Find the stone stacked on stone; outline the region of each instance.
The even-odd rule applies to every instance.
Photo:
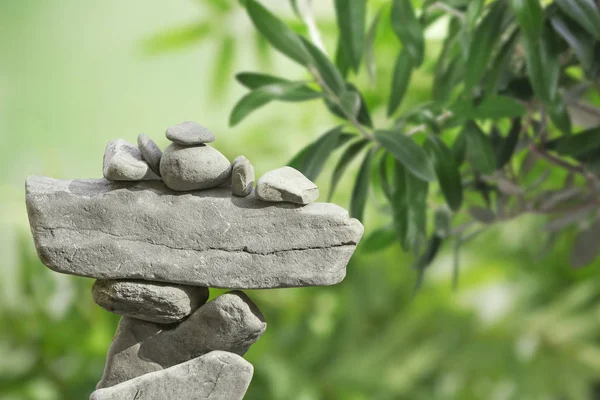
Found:
[[[103,172],[105,179],[68,181],[34,176],[26,180],[26,201],[30,224],[38,254],[43,263],[54,271],[98,279],[91,290],[97,304],[109,311],[122,316],[108,353],[103,376],[91,400],[150,399],[242,399],[251,379],[254,367],[241,358],[266,330],[266,322],[258,307],[241,291],[235,290],[209,300],[209,288],[246,289],[332,285],[344,280],[347,264],[363,234],[363,226],[343,209],[331,203],[314,203],[318,196],[318,188],[296,169],[285,167],[264,174],[254,187],[254,166],[242,155],[230,163],[225,156],[207,144],[216,141],[213,133],[195,122],[186,122],[167,129],[166,136],[172,142],[163,153],[150,136],[139,134],[137,147],[121,139],[109,142],[105,152]]]

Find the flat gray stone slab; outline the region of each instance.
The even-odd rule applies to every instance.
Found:
[[[92,295],[95,302],[106,310],[117,314],[147,321],[166,324],[176,322],[188,316],[207,301],[209,294],[208,288],[196,286],[190,286],[156,282],[138,281],[104,280],[97,280],[92,287]]]
[[[103,159],[103,174],[106,179],[117,181],[134,181],[152,179],[160,179],[156,174],[152,172],[149,165],[142,159],[142,155],[138,147],[122,139],[117,139],[109,142],[106,147]]]
[[[103,376],[96,388],[109,387],[145,374],[174,366],[214,350],[222,350],[241,355],[245,354],[249,347],[259,339],[266,329],[264,318],[254,303],[243,292],[229,292],[216,298],[202,306],[187,319],[175,326],[156,324],[125,317],[121,318],[115,335],[108,352]]]
[[[316,185],[299,171],[289,166],[285,166],[265,173],[258,181],[256,188],[256,194],[260,199],[271,202],[290,202],[300,204],[308,204],[316,200],[319,195],[319,191]]]
[[[92,393],[89,400],[164,400],[168,399],[187,400],[207,399],[218,400],[242,400],[252,379],[253,369],[251,364],[238,355],[222,351],[214,351],[197,358],[164,370],[154,372],[132,379],[109,388],[99,389]]]
[[[347,264],[363,234],[363,226],[358,220],[350,218],[344,209],[332,203],[312,203],[303,207],[289,203],[268,203],[260,200],[253,193],[246,197],[233,197],[228,187],[187,193],[171,192],[161,181],[125,182],[112,182],[105,180],[79,180],[67,181],[42,177],[28,177],[26,184],[26,201],[30,224],[38,254],[45,265],[58,272],[103,279],[137,279],[168,282],[210,287],[247,289],[328,285],[339,283],[345,276]]]
[[[188,146],[201,144],[210,143],[215,141],[215,135],[209,130],[203,126],[193,121],[186,121],[169,128],[166,131],[166,137],[171,141],[175,143]]]

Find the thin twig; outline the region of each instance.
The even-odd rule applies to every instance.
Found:
[[[424,124],[416,126],[407,132],[406,133],[407,136],[409,136],[422,132],[426,131],[428,129],[428,125],[427,124]],[[449,111],[445,111],[445,112],[441,114],[437,117],[436,118],[437,123],[441,124],[453,116],[453,113]]]
[[[461,20],[461,22],[465,22],[465,14],[460,11],[444,3],[438,2],[431,4],[429,8],[432,9],[436,8],[442,11],[446,11],[446,12],[455,16]]]
[[[555,156],[538,147],[532,143],[529,147],[532,152],[538,155],[551,163],[574,173],[580,174],[585,176],[585,172],[581,165],[574,165]]]

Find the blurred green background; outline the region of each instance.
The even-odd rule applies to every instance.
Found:
[[[91,280],[52,273],[37,260],[28,228],[23,191],[25,176],[34,174],[65,178],[100,178],[105,143],[117,137],[135,142],[138,132],[148,133],[164,148],[167,144],[164,129],[183,120],[196,120],[217,134],[216,147],[231,159],[243,153],[254,163],[258,175],[284,164],[301,148],[335,123],[321,104],[280,103],[261,109],[233,130],[227,126],[229,112],[244,90],[233,82],[236,71],[262,70],[289,77],[301,76],[301,70],[281,56],[270,52],[258,39],[244,12],[231,0],[150,2],[139,0],[95,0],[79,1],[5,0],[0,2],[0,131],[3,145],[0,149],[0,211],[0,400],[86,399],[102,374],[105,354],[119,319],[94,304],[90,295]],[[375,399],[600,399],[600,284],[598,263],[581,270],[570,269],[567,261],[573,232],[566,231],[548,251],[542,218],[528,217],[489,229],[468,245],[462,255],[459,288],[452,290],[452,248],[447,247],[428,272],[423,288],[414,296],[415,277],[410,258],[396,246],[375,252],[359,248],[350,264],[346,281],[335,287],[248,292],[267,317],[268,331],[246,356],[256,368],[247,399],[301,400],[326,399],[360,400]],[[416,104],[430,88],[434,51],[411,85],[408,101]],[[334,17],[331,2],[315,2],[317,20],[325,36],[334,34]],[[371,203],[365,222],[367,233],[388,222]],[[347,207],[353,180],[350,172],[333,201]],[[263,3],[281,15],[294,19],[287,2],[270,0]],[[317,183],[326,194],[331,167],[330,163]],[[429,49],[435,49],[441,26],[429,32]],[[163,31],[174,32],[149,45],[148,39]]]

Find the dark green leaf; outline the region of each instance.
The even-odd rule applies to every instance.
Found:
[[[419,67],[423,63],[425,45],[423,28],[416,16],[415,11],[410,0],[393,0],[391,15],[392,28],[413,60],[415,67]]]
[[[466,141],[466,145],[468,157],[474,168],[478,171],[484,174],[490,174],[494,172],[496,168],[496,163],[494,151],[488,136],[486,136],[476,123],[470,122],[465,125],[464,132]]]
[[[513,11],[517,18],[519,24],[526,37],[532,40],[542,35],[544,19],[542,7],[539,0],[511,0],[511,4]]]
[[[452,153],[446,144],[438,136],[428,135],[425,147],[433,161],[434,168],[444,197],[450,208],[454,211],[459,210],[461,206],[463,197],[463,188],[459,171]]]
[[[571,134],[571,122],[569,114],[561,98],[555,98],[549,106],[548,111],[550,117],[555,126],[560,129],[563,133],[567,135]]]
[[[347,89],[343,77],[336,67],[319,48],[304,38],[301,38],[302,42],[312,58],[311,65],[318,73],[324,84],[335,94],[340,95]]]
[[[583,27],[590,34],[597,40],[600,40],[600,12],[593,0],[556,0],[556,2],[563,12],[570,16],[575,21]]]
[[[497,168],[499,169],[505,166],[511,159],[514,153],[518,143],[521,130],[521,120],[518,118],[514,118],[512,122],[511,128],[506,139],[503,142],[500,148],[499,154],[497,156]]]
[[[519,117],[523,116],[526,112],[525,107],[511,97],[496,95],[488,95],[483,100],[473,111],[473,113],[469,117],[473,119],[497,119]]]
[[[365,53],[365,62],[368,74],[371,82],[375,82],[376,76],[376,66],[374,53],[375,41],[377,34],[379,23],[383,11],[382,7],[372,21],[370,26],[366,37],[364,53]]]
[[[302,65],[306,66],[310,64],[311,59],[310,55],[302,43],[298,35],[257,1],[253,0],[246,0],[246,9],[254,25],[261,34],[279,51]]]
[[[466,144],[466,136],[463,130],[457,135],[451,148],[454,158],[456,162],[457,166],[461,166],[464,162],[465,158],[467,145]]]
[[[413,68],[413,61],[409,54],[403,49],[398,56],[396,62],[393,75],[391,90],[387,113],[390,117],[397,109],[401,103],[408,87]]]
[[[339,137],[342,132],[342,126],[337,127],[332,129],[323,134],[314,144],[311,149],[310,160],[307,160],[306,168],[302,171],[306,177],[312,181],[315,181],[321,172],[325,163],[335,148],[336,148],[339,141]]]
[[[435,173],[431,163],[423,149],[419,146],[409,137],[399,132],[385,131],[381,130],[375,132],[375,136],[378,142],[388,151],[413,174],[420,179],[427,181],[431,181],[435,180]]]
[[[422,284],[424,276],[425,269],[432,263],[440,249],[443,242],[443,239],[437,235],[434,235],[429,239],[427,247],[425,251],[419,258],[416,262],[414,267],[418,270],[418,276],[417,281],[415,285],[415,290],[419,290]]]
[[[551,22],[554,29],[569,45],[573,49],[574,53],[582,64],[585,69],[588,70],[592,67],[594,60],[594,47],[595,43],[593,39],[577,25],[559,15],[556,15],[551,18]]]
[[[451,212],[445,207],[439,208],[435,211],[434,222],[435,230],[435,234],[443,238],[449,237],[451,233]]]
[[[242,97],[234,107],[230,116],[230,126],[234,126],[244,119],[249,114],[273,100],[290,101],[303,101],[313,99],[319,96],[305,92],[306,87],[302,84],[294,83],[287,84],[273,84],[262,86]]]
[[[155,35],[146,40],[142,44],[142,48],[145,53],[151,55],[162,53],[183,48],[199,42],[203,40],[212,32],[212,28],[211,24],[202,22],[172,29]]]
[[[279,83],[291,83],[291,81],[281,78],[266,74],[258,73],[246,72],[238,73],[235,77],[238,82],[249,89],[256,89],[263,86]]]
[[[375,151],[371,150],[366,154],[360,167],[353,190],[350,205],[350,215],[355,218],[363,222],[364,212],[369,190],[371,165],[374,152]]]
[[[406,185],[405,193],[407,197],[407,217],[406,240],[407,247],[416,253],[420,252],[426,233],[427,221],[426,214],[427,208],[428,182],[422,180],[416,177],[407,168],[405,181]]]
[[[389,162],[392,158],[389,153],[383,152],[378,165],[379,178],[380,180],[382,189],[386,197],[390,201],[392,201],[393,187],[390,183],[389,170]]]
[[[373,252],[381,251],[388,247],[393,243],[394,243],[397,237],[395,230],[388,228],[379,228],[362,240],[360,246],[361,250],[368,253]]]
[[[329,131],[322,135],[316,140],[305,147],[290,160],[287,165],[296,169],[302,172],[306,175],[306,173],[316,161],[315,158],[319,151],[318,149],[324,147],[329,147],[329,145],[324,145],[323,142],[329,139],[330,136],[336,136],[337,140],[331,150],[332,151],[344,145],[357,136],[353,134],[341,132],[337,134],[334,132],[342,127],[338,127]]]
[[[484,75],[494,50],[500,38],[501,34],[503,17],[506,9],[504,1],[497,1],[489,12],[480,23],[473,35],[473,39],[470,44],[468,54],[465,75],[465,90],[468,94],[474,88]]]
[[[506,71],[512,57],[515,51],[514,49],[518,41],[519,34],[519,29],[514,29],[513,33],[510,36],[502,45],[495,58],[492,62],[489,70],[485,78],[485,86],[484,93],[496,93],[500,85],[501,78]]]
[[[372,123],[368,108],[362,96],[353,85],[349,83],[347,86],[347,91],[351,91],[356,92],[359,96],[361,101],[359,110],[357,120],[360,124],[368,127],[372,127]],[[328,109],[335,115],[339,117],[348,120],[347,116],[341,108],[337,105],[331,102],[329,99],[325,98],[325,103]]]
[[[340,44],[344,48],[344,52],[347,56],[353,69],[358,72],[363,51],[365,38],[366,10],[366,0],[335,0],[336,15],[341,37]]]
[[[388,199],[392,208],[392,214],[395,229],[402,247],[406,250],[408,249],[407,231],[408,229],[408,189],[406,181],[407,173],[406,168],[395,159],[394,167],[392,192]],[[380,164],[380,173],[382,177],[382,182],[388,182],[387,171],[387,154],[385,152]]]
[[[335,167],[332,176],[330,187],[330,191],[328,197],[328,201],[331,201],[334,192],[344,173],[348,166],[352,161],[370,142],[368,139],[361,139],[349,145],[343,153]]]
[[[600,147],[600,128],[593,128],[579,133],[562,137],[559,141],[556,150],[559,154],[573,157],[582,155],[589,151]]]
[[[335,64],[344,79],[345,79],[347,75],[350,70],[350,61],[347,54],[346,55],[345,49],[342,45],[343,38],[340,36],[337,43],[335,58]]]

